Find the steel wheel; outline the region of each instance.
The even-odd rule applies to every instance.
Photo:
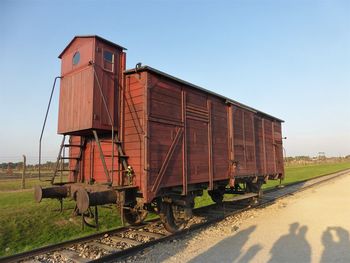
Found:
[[[148,214],[148,212],[144,210],[137,210],[133,208],[124,208],[123,211],[123,217],[126,222],[131,225],[133,225],[142,224],[143,222],[146,218]]]
[[[208,191],[208,193],[213,201],[218,204],[222,204],[224,196],[224,195],[221,191],[217,190],[212,190]]]
[[[160,214],[160,218],[166,230],[172,233],[174,233],[183,229],[186,225],[187,221],[183,216],[183,209],[179,206],[170,203],[164,202],[161,203]]]
[[[261,188],[263,183],[262,181],[258,181],[255,183],[251,182],[247,182],[246,185],[246,189],[248,193],[256,193],[258,194],[258,198],[261,198],[263,194],[262,188]]]

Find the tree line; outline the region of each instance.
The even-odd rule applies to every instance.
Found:
[[[0,169],[3,170],[22,170],[23,168],[23,162],[4,162],[0,164]],[[51,170],[55,169],[56,165],[56,162],[55,162],[48,161],[42,164],[41,165],[41,169],[44,170]],[[27,164],[26,167],[27,170],[38,170],[39,166],[39,164]]]

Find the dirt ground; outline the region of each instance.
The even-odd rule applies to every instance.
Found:
[[[266,208],[248,211],[239,216],[229,218],[213,226],[197,231],[184,239],[160,244],[148,249],[141,254],[134,256],[126,261],[139,262],[268,262],[277,262],[282,263],[293,262],[350,262],[350,242],[349,238],[350,226],[350,173],[334,180],[283,199]]]

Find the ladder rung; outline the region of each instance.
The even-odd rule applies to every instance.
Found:
[[[104,140],[100,140],[100,143],[111,143],[110,139],[109,141],[105,140]],[[120,145],[123,143],[120,141],[114,141],[115,144]]]
[[[61,157],[61,159],[81,159],[78,157]]]
[[[129,158],[129,156],[125,155],[118,155],[119,158],[125,158],[125,159]]]
[[[80,147],[80,148],[84,146],[81,145],[69,144],[64,144],[64,147]]]
[[[73,169],[57,169],[58,173],[59,172],[63,171],[61,172],[66,171],[70,171],[74,172],[77,170]]]

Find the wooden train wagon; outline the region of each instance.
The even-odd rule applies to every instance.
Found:
[[[181,195],[186,195],[198,185],[213,190],[230,182],[233,186],[236,179],[238,183],[240,178],[249,178],[256,181],[256,177],[265,178],[282,178],[284,173],[283,164],[281,126],[281,120],[211,92],[147,66],[136,69],[125,71],[124,110],[124,130],[123,137],[125,152],[132,157],[129,161],[130,165],[135,168],[135,183],[139,188],[146,203],[152,202],[154,198],[170,191],[181,191]]]
[[[167,230],[174,232],[182,228],[191,215],[195,197],[203,194],[206,189],[214,201],[220,204],[225,193],[244,194],[253,193],[257,196],[261,194],[261,185],[269,179],[284,178],[282,137],[281,130],[282,120],[172,76],[148,66],[137,65],[134,69],[125,70],[126,55],[123,47],[97,36],[78,36],[73,39],[60,56],[62,60],[62,68],[58,133],[64,135],[57,162],[57,167],[64,167],[62,161],[69,159],[69,181],[64,183],[54,183],[57,169],[52,180],[53,187],[43,189],[38,186],[35,191],[35,197],[38,202],[43,198],[59,198],[72,197],[77,202],[77,212],[84,216],[91,206],[117,203],[125,220],[132,224],[141,223],[149,210],[159,214]],[[69,156],[64,156],[65,148],[69,148]],[[69,143],[64,142],[66,135],[70,136]]]

